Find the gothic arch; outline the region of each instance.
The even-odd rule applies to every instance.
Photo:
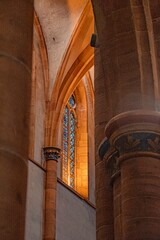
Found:
[[[93,32],[94,26],[94,22],[92,8],[90,1],[88,1],[74,32],[72,36],[62,62],[59,68],[59,70],[54,86],[48,111],[49,111],[48,116],[49,116],[48,121],[48,125],[50,134],[48,133],[46,140],[47,144],[57,144],[57,127],[56,123],[60,120],[60,114],[64,104],[88,70],[93,66],[94,62],[94,50],[90,46],[90,39]],[[79,42],[82,38],[84,42],[80,48]],[[88,24],[88,28],[86,31],[86,21]]]
[[[78,133],[80,137],[86,139],[83,142],[84,146],[84,150],[85,156],[82,157],[80,147],[77,147],[77,153],[79,156],[79,162],[77,161],[77,166],[80,165],[80,161],[83,161],[82,158],[85,158],[83,167],[78,167],[76,168],[80,171],[77,171],[76,184],[75,190],[88,199],[88,141],[87,137],[88,129],[87,120],[88,116],[87,109],[87,91],[86,86],[82,80],[82,79],[88,71],[94,64],[94,50],[90,46],[90,39],[92,34],[94,30],[94,25],[93,14],[91,4],[89,0],[81,16],[69,43],[68,47],[65,53],[56,78],[52,92],[51,99],[48,103],[47,108],[46,128],[45,143],[46,146],[56,146],[62,148],[62,123],[64,108],[69,98],[74,91],[78,100],[79,116],[80,116],[86,119],[85,123],[79,127]],[[92,81],[87,80],[89,88],[93,90]],[[86,180],[83,181],[83,186],[82,188],[81,183],[82,178]],[[91,95],[93,99],[93,92]],[[84,133],[82,137],[81,132]],[[77,145],[79,145],[80,139]],[[83,168],[83,175],[82,173],[82,169]],[[86,29],[86,24],[88,25]]]
[[[32,79],[32,95],[31,99],[30,128],[30,142],[29,155],[30,159],[34,160],[36,159],[40,164],[42,163],[41,154],[41,150],[44,145],[45,135],[45,127],[46,117],[45,110],[48,97],[49,75],[49,71],[48,60],[45,42],[41,26],[37,15],[35,11],[34,12],[34,23],[33,34],[34,38],[33,45],[33,51],[32,72],[33,70]]]
[[[40,23],[40,22],[37,15],[35,11],[34,12],[34,27],[35,35],[37,39],[38,43],[38,46],[40,53],[42,64],[43,73],[44,77],[44,87],[46,100],[48,99],[48,95],[49,79],[49,69],[48,58],[46,45],[42,29]]]

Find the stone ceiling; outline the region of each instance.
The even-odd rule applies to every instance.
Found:
[[[93,23],[88,17],[86,24],[86,29],[81,29],[79,26],[83,17],[85,9],[87,5],[90,1],[84,0],[35,0],[35,10],[41,25],[42,30],[45,41],[48,58],[49,66],[49,75],[50,83],[49,87],[50,91],[50,96],[52,91],[55,80],[56,82],[57,75],[60,70],[61,66],[70,46],[70,51],[71,51],[70,55],[72,55],[73,59],[68,65],[66,70],[63,71],[68,71],[73,63],[79,55],[89,43],[91,35],[93,31]],[[83,44],[76,44],[72,41],[74,34],[78,28],[80,29],[80,32],[79,37],[81,37]],[[90,24],[87,27],[87,21]],[[74,47],[71,46],[71,41]],[[92,10],[90,10],[91,14],[92,16]]]

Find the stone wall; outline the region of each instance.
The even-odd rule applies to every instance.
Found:
[[[43,223],[44,195],[44,181],[45,175],[44,171],[34,164],[30,162],[29,161],[28,181],[27,201],[26,221],[26,223],[25,240],[42,240],[43,232]]]
[[[58,183],[57,190],[57,213],[56,240],[95,240],[96,238],[95,213],[95,209],[84,200],[60,183]]]

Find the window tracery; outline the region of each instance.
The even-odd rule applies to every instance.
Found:
[[[63,181],[67,183],[70,187],[74,188],[75,186],[75,151],[76,131],[76,104],[74,96],[72,95],[69,99],[66,105],[64,110],[63,125],[63,154],[62,175]]]

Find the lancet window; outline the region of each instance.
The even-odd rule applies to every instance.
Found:
[[[75,163],[76,155],[76,120],[76,102],[74,96],[72,95],[69,99],[66,105],[64,110],[63,123],[63,153],[62,172],[62,177],[63,181],[73,188],[75,187],[75,167],[76,161]]]

